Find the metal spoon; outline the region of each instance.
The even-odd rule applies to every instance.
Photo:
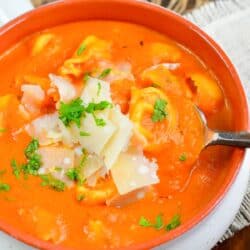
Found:
[[[203,112],[197,107],[196,107],[199,114],[201,120],[204,126],[205,138],[205,143],[204,147],[210,146],[213,145],[224,145],[229,146],[246,147],[250,147],[250,133],[245,131],[239,132],[216,131],[214,131],[207,127],[207,121],[205,116]]]

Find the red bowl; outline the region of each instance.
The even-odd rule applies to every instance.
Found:
[[[176,14],[161,7],[141,1],[129,0],[67,0],[63,0],[34,10],[19,17],[0,28],[0,54],[6,50],[26,36],[43,29],[69,22],[83,20],[98,19],[126,21],[143,25],[158,31],[166,35],[189,49],[199,56],[203,61],[215,74],[222,84],[225,92],[232,104],[232,109],[233,113],[238,115],[234,125],[235,130],[248,130],[248,108],[245,94],[242,85],[233,65],[220,47],[206,34],[198,27]],[[241,166],[245,151],[240,149],[234,149],[231,163],[228,169],[228,174],[219,192],[200,212],[189,221],[176,229],[156,238],[152,240],[147,240],[142,244],[138,244],[130,247],[130,249],[148,249],[173,239],[183,234],[200,222],[211,212],[226,194],[228,190],[233,183]],[[42,249],[55,249],[66,250],[66,248],[60,247],[40,240],[16,229],[9,225],[0,221],[0,228],[4,231],[16,238],[26,243]]]

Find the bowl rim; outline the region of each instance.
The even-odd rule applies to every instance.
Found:
[[[150,11],[154,11],[164,15],[168,15],[173,19],[178,20],[181,24],[199,35],[218,55],[225,64],[230,74],[240,93],[244,103],[243,112],[244,123],[245,129],[249,129],[249,117],[248,102],[246,96],[246,92],[242,83],[241,82],[236,70],[231,61],[220,46],[208,35],[204,31],[194,24],[183,17],[165,8],[155,4],[141,0],[129,0],[125,1],[121,0],[106,0],[106,4],[114,3],[118,3],[126,5],[130,5],[131,8],[143,8],[150,12]],[[227,179],[220,190],[208,203],[203,209],[184,224],[172,231],[168,232],[165,234],[154,238],[143,243],[138,243],[122,249],[146,249],[158,246],[162,244],[175,239],[192,229],[204,220],[217,206],[225,196],[237,177],[243,161],[246,155],[246,151],[242,149],[237,149],[237,158],[238,160],[235,169]],[[10,30],[14,27],[20,25],[24,21],[40,13],[51,9],[55,9],[60,6],[65,8],[69,5],[81,2],[81,1],[99,3],[104,0],[60,0],[32,10],[20,16],[9,22],[0,28],[0,38],[1,40],[1,35]],[[0,229],[15,238],[35,247],[39,247],[43,249],[68,250],[73,250],[73,248],[59,246],[40,240],[37,238],[19,230],[5,222],[0,221]]]

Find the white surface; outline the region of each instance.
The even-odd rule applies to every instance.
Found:
[[[33,8],[32,4],[31,4],[30,0],[0,0],[0,25],[1,25],[7,22],[11,19]]]
[[[248,150],[242,167],[238,175],[236,180],[230,189],[226,196],[211,214],[195,227],[184,235],[156,249],[167,250],[206,250],[211,248],[221,237],[233,220],[239,208],[246,189],[249,175],[250,151]],[[31,8],[31,3],[27,0],[0,0],[0,24],[7,21],[9,17],[10,19],[21,13]],[[17,249],[18,250],[30,250],[35,249],[17,241],[3,233],[0,232],[0,249],[9,250]],[[214,28],[207,28],[215,36],[218,34],[213,33]],[[223,40],[219,42],[223,43]]]

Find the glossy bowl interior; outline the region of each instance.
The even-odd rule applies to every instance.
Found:
[[[128,0],[87,0],[83,1],[79,0],[67,0],[60,1],[32,11],[12,21],[0,29],[0,55],[9,48],[21,39],[28,35],[40,30],[64,23],[83,20],[98,19],[126,21],[146,26],[167,35],[174,40],[188,48],[200,57],[203,61],[215,74],[223,86],[225,92],[232,104],[232,112],[238,116],[234,123],[234,130],[247,130],[248,126],[248,110],[246,97],[238,76],[233,66],[228,58],[218,45],[200,29],[183,18],[165,9],[142,1]],[[134,246],[130,249],[147,249],[161,244],[183,234],[201,221],[206,216],[211,212],[227,192],[236,177],[241,165],[244,155],[244,150],[239,149],[235,149],[233,153],[232,160],[228,169],[228,174],[218,194],[207,205],[203,210],[189,221],[176,229],[164,235],[139,245]],[[31,245],[44,249],[67,249],[41,241],[0,221],[0,228],[15,237]]]

